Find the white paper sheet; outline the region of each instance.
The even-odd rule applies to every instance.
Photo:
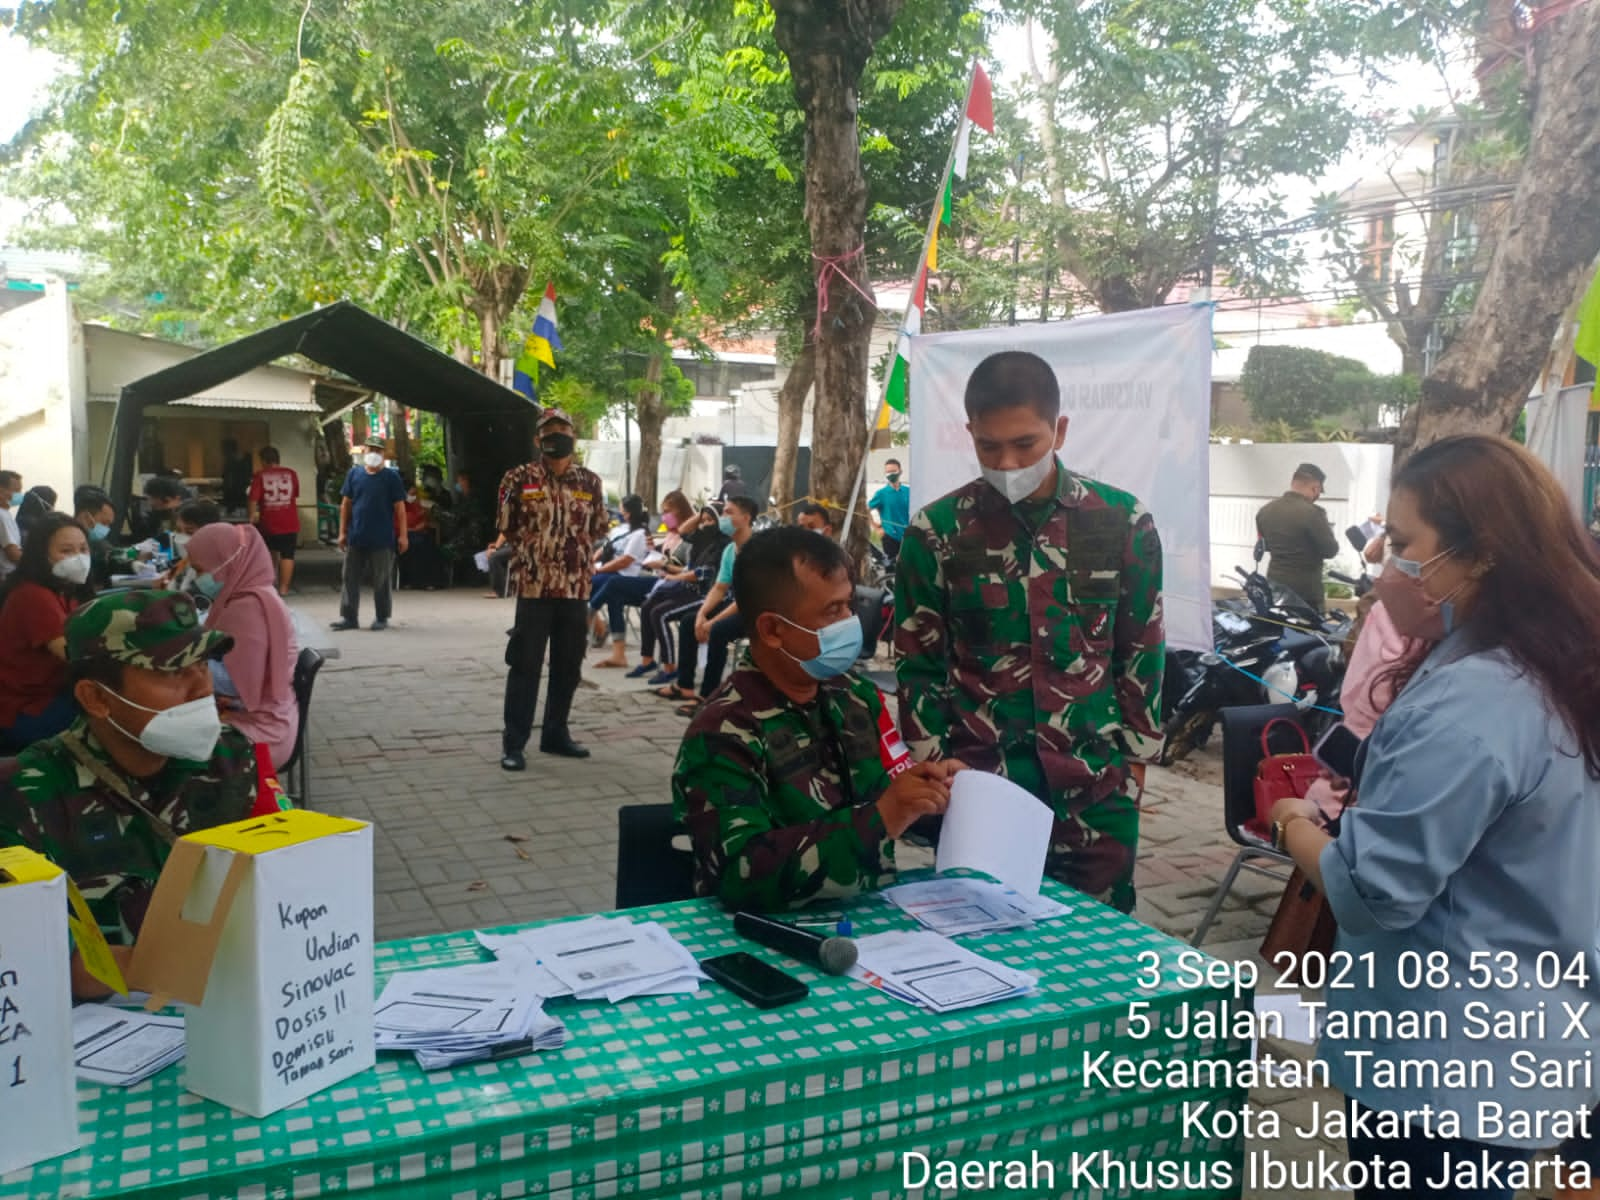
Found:
[[[461,1063],[561,1047],[568,1035],[564,1025],[543,1012],[541,995],[534,989],[538,969],[529,957],[517,955],[495,962],[398,973],[388,980],[374,1010],[375,1042],[380,1049],[413,1051],[421,1067],[430,1071]]]
[[[961,867],[983,872],[1028,898],[1039,894],[1054,817],[1051,809],[1020,787],[996,775],[969,769],[956,774],[939,841],[936,866],[940,874]]]
[[[487,573],[490,569],[489,556],[487,551],[479,551],[474,554],[473,558],[474,564],[479,571]]]
[[[583,1000],[602,999],[615,1003],[636,996],[694,992],[705,977],[693,955],[656,922],[635,923],[625,918],[594,918],[539,927],[510,935],[477,934],[479,942],[502,959],[527,958],[555,984],[549,995],[573,995]]]
[[[181,1018],[160,1016],[97,1004],[82,1004],[73,1008],[73,1033],[76,1074],[87,1081],[109,1086],[133,1086],[183,1058],[185,1044],[184,1023]]]
[[[884,897],[927,928],[949,937],[1027,927],[1038,921],[1060,916],[1071,910],[1065,905],[1043,896],[1026,897],[1012,889],[989,881],[963,877],[939,877],[894,886],[883,890]]]
[[[902,1000],[941,1014],[1014,997],[1032,990],[1039,977],[984,958],[931,931],[897,931],[857,939],[860,958],[850,974]]]

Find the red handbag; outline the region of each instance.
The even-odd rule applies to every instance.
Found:
[[[1256,817],[1246,825],[1250,831],[1270,842],[1270,815],[1277,802],[1287,797],[1304,798],[1310,787],[1323,774],[1323,768],[1312,754],[1308,735],[1298,724],[1285,718],[1278,718],[1266,724],[1261,733],[1262,758],[1257,767],[1253,788]],[[1293,730],[1303,746],[1302,753],[1274,754],[1270,746],[1270,738],[1274,728],[1281,725]]]

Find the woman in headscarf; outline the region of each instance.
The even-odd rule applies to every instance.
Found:
[[[196,573],[195,590],[211,598],[206,627],[231,634],[235,645],[213,668],[215,693],[223,719],[257,743],[267,745],[274,767],[281,767],[293,751],[298,726],[298,711],[292,685],[298,651],[291,616],[278,592],[269,550],[254,526],[222,523],[203,526],[188,542],[188,558]]]

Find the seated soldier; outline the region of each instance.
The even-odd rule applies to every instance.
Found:
[[[675,812],[686,825],[694,851],[696,893],[720,898],[729,907],[779,911],[818,898],[847,896],[886,885],[894,872],[893,843],[919,816],[944,812],[957,761],[913,765],[876,686],[850,673],[861,645],[861,625],[852,610],[853,587],[846,552],[825,536],[790,525],[751,536],[734,563],[734,587],[749,629],[749,649],[740,666],[692,720],[679,752],[672,781]]]
[[[141,590],[111,594],[86,604],[71,615],[64,628],[70,685],[81,714],[70,728],[23,751],[10,784],[0,791],[0,845],[24,845],[49,857],[77,882],[108,941],[127,947],[134,941],[172,842],[187,833],[246,818],[255,804],[257,777],[253,747],[242,733],[220,726],[208,663],[232,647],[230,636],[203,628],[188,597],[169,592]],[[87,998],[107,992],[83,970],[75,953],[72,966],[74,994]],[[128,950],[115,951],[125,964]]]

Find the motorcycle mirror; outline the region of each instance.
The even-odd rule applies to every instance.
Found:
[[[1266,544],[1264,538],[1258,537],[1254,545],[1253,553],[1255,562],[1259,564],[1262,560],[1266,552]]]
[[[1347,542],[1359,553],[1364,553],[1368,540],[1363,533],[1360,525],[1352,525],[1346,529]]]

